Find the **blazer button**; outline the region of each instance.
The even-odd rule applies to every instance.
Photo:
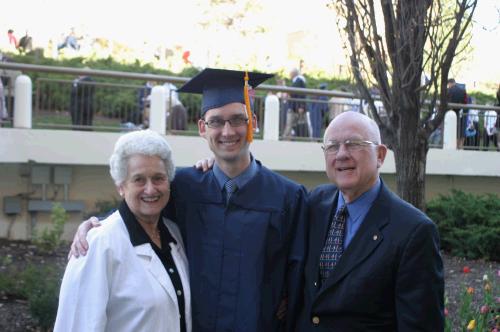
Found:
[[[315,280],[314,285],[316,288],[317,286],[317,282]]]
[[[318,316],[314,316],[312,319],[312,323],[315,325],[318,325],[320,322],[320,320]]]

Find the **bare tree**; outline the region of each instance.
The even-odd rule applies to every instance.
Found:
[[[352,72],[360,94],[367,101],[371,115],[380,127],[384,141],[394,153],[396,168],[397,193],[404,199],[421,209],[425,209],[425,174],[427,154],[429,148],[428,137],[442,123],[447,107],[447,82],[450,69],[456,56],[466,48],[471,35],[467,33],[478,0],[381,0],[376,3],[372,0],[340,0],[331,2],[341,21]],[[370,92],[372,87],[378,89],[385,113],[379,113],[374,103],[374,98]],[[424,73],[429,73],[423,81]]]

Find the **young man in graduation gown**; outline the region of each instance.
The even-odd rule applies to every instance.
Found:
[[[304,188],[269,170],[251,155],[249,148],[257,118],[251,113],[248,95],[248,84],[254,87],[272,75],[250,73],[245,81],[245,72],[211,69],[206,69],[181,88],[179,92],[199,93],[203,94],[201,116],[198,125],[200,135],[206,139],[215,157],[214,167],[206,173],[194,168],[188,168],[178,171],[172,187],[173,203],[169,208],[169,213],[177,222],[186,239],[191,279],[194,331],[266,331],[293,330],[296,317],[299,311],[306,242],[306,192]],[[278,313],[279,307],[286,302],[286,315],[280,319]]]
[[[248,95],[249,86],[255,87],[272,75],[215,69],[205,69],[182,87],[179,92],[202,94],[201,118],[198,122],[199,134],[206,139],[215,157],[215,165],[207,172],[193,168],[186,168],[178,171],[171,185],[172,197],[164,213],[178,224],[184,237],[189,264],[193,327],[194,332],[236,331],[241,332],[294,331],[297,317],[302,305],[303,277],[307,235],[306,228],[306,192],[305,188],[269,170],[251,155],[249,148],[256,123],[256,117],[251,111]],[[90,220],[80,226],[72,247],[72,254],[84,253],[84,241]]]

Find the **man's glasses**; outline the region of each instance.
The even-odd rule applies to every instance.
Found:
[[[225,119],[214,117],[216,118],[211,118],[203,122],[210,128],[215,129],[219,129],[224,127],[227,121],[229,123],[231,127],[239,127],[247,124],[248,122],[248,118],[244,117],[235,117],[225,120]]]
[[[352,152],[360,150],[367,146],[372,145],[378,145],[380,144],[370,141],[366,140],[362,140],[348,139],[343,142],[331,141],[321,147],[326,154],[335,155],[339,152],[342,143],[347,151]]]

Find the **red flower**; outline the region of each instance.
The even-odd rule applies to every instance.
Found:
[[[464,266],[463,269],[463,273],[470,273],[471,271],[471,270],[468,266]]]
[[[487,305],[483,305],[482,307],[481,305],[480,312],[482,314],[487,314],[489,311],[489,307]]]
[[[444,315],[447,316],[448,316],[449,313],[447,308],[444,308]]]

